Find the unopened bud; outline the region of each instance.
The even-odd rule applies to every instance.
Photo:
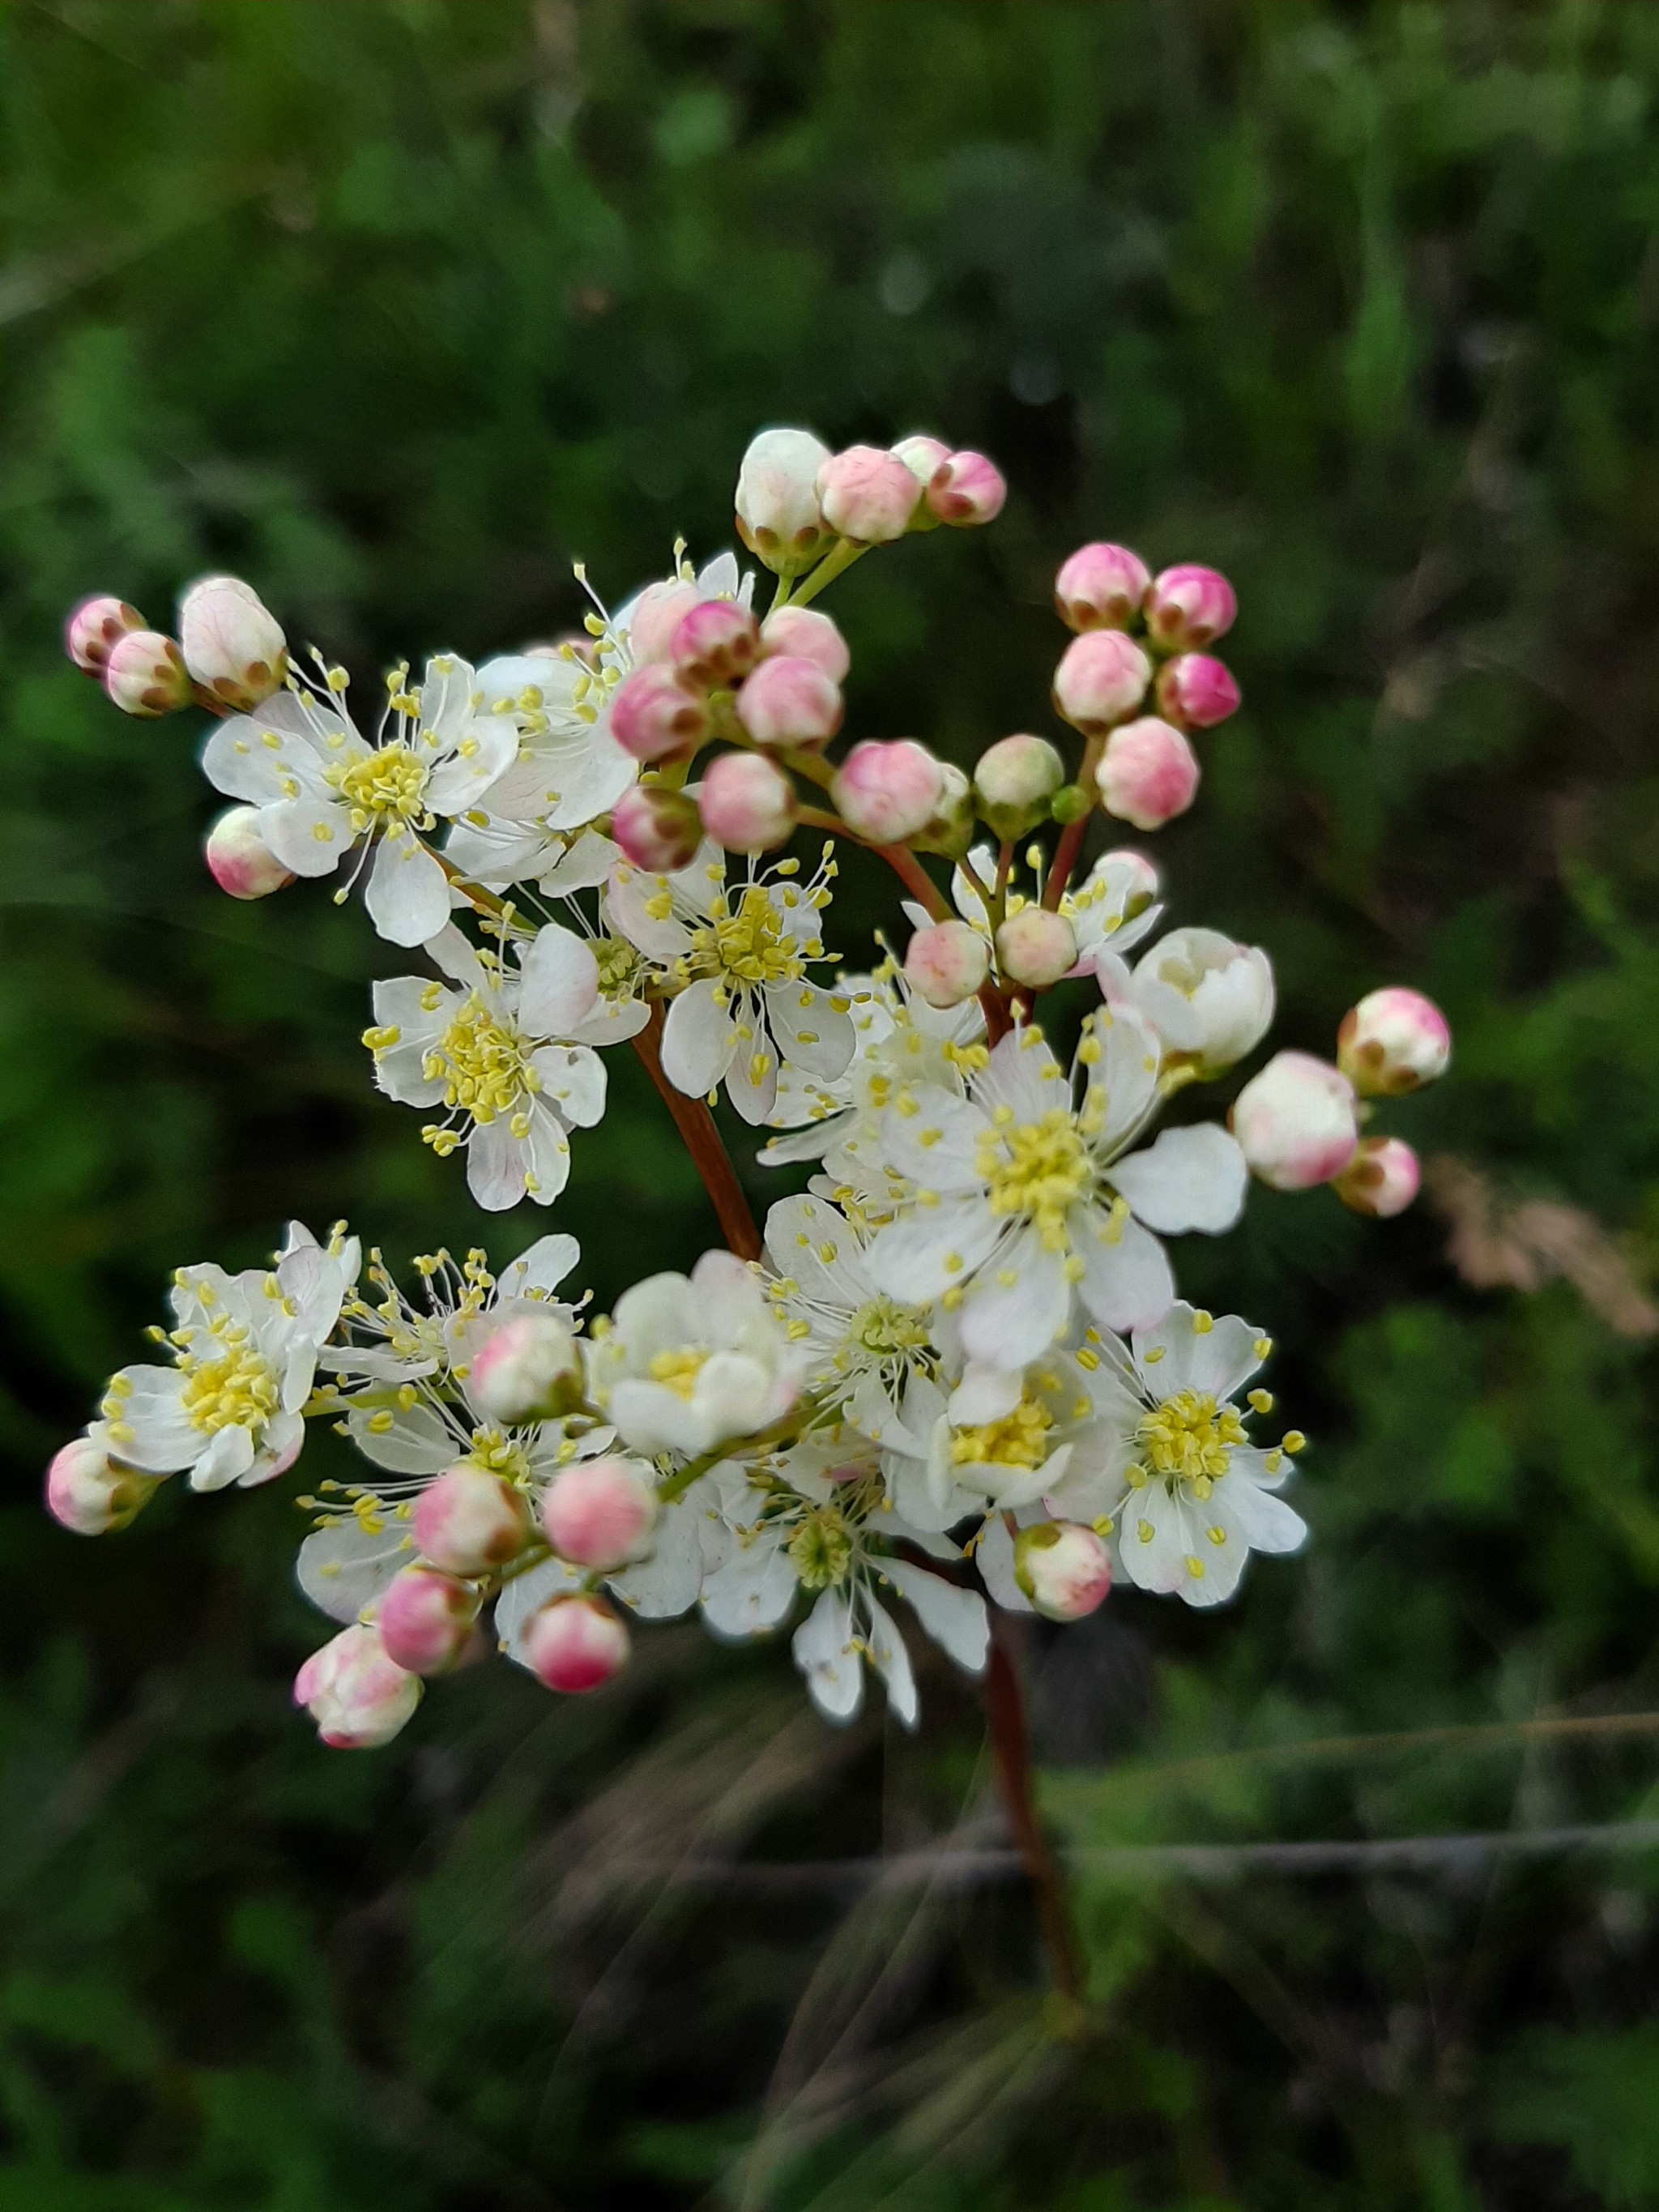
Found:
[[[601,1572],[609,1572],[648,1555],[660,1508],[648,1471],[638,1462],[613,1455],[571,1465],[558,1475],[543,1500],[541,1516],[544,1530],[555,1550],[568,1561]]]
[[[797,809],[795,793],[788,777],[769,758],[756,753],[731,752],[720,755],[710,763],[697,794],[702,819],[706,833],[727,851],[754,853],[769,849],[786,842],[793,831]]]
[[[524,1547],[530,1535],[530,1516],[520,1492],[484,1468],[462,1464],[449,1468],[423,1490],[415,1505],[411,1524],[417,1548],[425,1561],[452,1574],[470,1577],[481,1575],[511,1561]]]
[[[763,656],[781,655],[804,658],[815,662],[838,685],[845,678],[850,666],[850,652],[844,637],[832,617],[813,607],[785,606],[768,615],[760,625],[761,647]]]
[[[1055,747],[1039,737],[1021,732],[996,742],[981,755],[974,771],[973,786],[979,812],[1000,839],[1008,841],[1024,834],[1049,815],[1051,800],[1065,781],[1065,766]]]
[[[1090,811],[1094,803],[1094,795],[1086,787],[1077,784],[1065,784],[1054,794],[1049,807],[1050,817],[1057,823],[1066,825],[1080,818]]]
[[[1056,1621],[1074,1621],[1096,1611],[1109,1592],[1112,1573],[1107,1546],[1092,1528],[1073,1522],[1048,1522],[1025,1528],[1017,1536],[1014,1547],[1014,1577],[1019,1588],[1039,1613]]]
[[[684,616],[702,603],[702,595],[694,583],[681,580],[665,580],[653,583],[641,590],[629,610],[627,635],[629,653],[636,667],[667,661],[672,640]]]
[[[1006,502],[1007,486],[1003,475],[987,457],[970,449],[951,453],[933,474],[927,487],[926,498],[928,508],[945,524],[959,527],[976,526],[993,521]]]
[[[104,689],[119,709],[136,717],[156,718],[183,707],[191,701],[191,682],[176,641],[159,633],[141,629],[126,632],[112,645],[103,671]]]
[[[1038,906],[1025,906],[1006,919],[996,931],[997,957],[1001,973],[1011,981],[1036,988],[1044,988],[1061,979],[1076,965],[1078,954],[1073,925],[1065,916]]]
[[[49,1512],[64,1527],[83,1536],[101,1534],[125,1527],[137,1516],[157,1486],[160,1479],[128,1468],[112,1459],[101,1442],[94,1435],[76,1438],[61,1449],[52,1458],[46,1474],[46,1499]]]
[[[309,1709],[325,1744],[339,1748],[374,1748],[390,1741],[410,1719],[424,1692],[421,1677],[398,1665],[387,1653],[375,1626],[354,1623],[313,1655],[299,1670],[294,1683],[294,1701]]]
[[[573,1595],[555,1599],[531,1615],[521,1632],[521,1645],[526,1665],[548,1688],[563,1692],[580,1692],[596,1689],[618,1672],[629,1657],[629,1636],[624,1622],[601,1600],[592,1596]]]
[[[249,805],[237,805],[223,811],[211,825],[204,848],[207,866],[219,888],[239,900],[252,901],[267,896],[292,883],[295,878],[267,846],[258,829],[258,810]]]
[[[944,797],[945,781],[940,763],[921,745],[910,738],[889,741],[865,740],[854,747],[836,771],[830,787],[832,799],[843,820],[855,834],[881,845],[902,841],[927,828]]]
[[[582,1377],[580,1358],[574,1334],[558,1314],[544,1308],[515,1314],[489,1330],[471,1352],[465,1381],[467,1397],[488,1421],[502,1427],[553,1419],[569,1412],[580,1401]]]
[[[1449,1064],[1451,1048],[1450,1029],[1438,1006],[1422,994],[1406,987],[1388,987],[1370,994],[1344,1016],[1338,1031],[1338,1065],[1361,1097],[1402,1095],[1440,1077]]]
[[[1150,715],[1121,726],[1112,732],[1097,769],[1097,781],[1106,811],[1146,832],[1154,830],[1189,808],[1200,781],[1199,763],[1185,736],[1169,723]]]
[[[1420,1168],[1416,1152],[1409,1144],[1392,1136],[1362,1138],[1351,1162],[1334,1179],[1332,1186],[1343,1202],[1357,1212],[1376,1218],[1392,1218],[1407,1209],[1416,1197],[1420,1183]]]
[[[1151,583],[1151,573],[1137,554],[1127,548],[1106,542],[1094,542],[1077,550],[1062,565],[1055,580],[1054,596],[1057,611],[1068,627],[1079,633],[1097,629],[1127,629],[1139,609]]]
[[[1168,720],[1183,728],[1207,728],[1221,722],[1237,710],[1241,697],[1238,684],[1224,663],[1207,653],[1190,653],[1176,656],[1159,671],[1155,689],[1159,709]]]
[[[1068,647],[1055,672],[1051,697],[1061,717],[1088,735],[1103,732],[1132,716],[1144,698],[1152,676],[1152,664],[1141,647],[1121,630],[1100,628],[1080,635]]]
[[[143,617],[133,606],[112,596],[100,595],[83,599],[70,613],[64,632],[66,651],[77,667],[92,676],[101,676],[112,647],[124,635],[146,628]]]
[[[728,599],[703,599],[684,616],[670,640],[670,659],[682,681],[689,687],[705,690],[738,684],[755,665],[760,653],[758,624],[750,610]]]
[[[737,528],[745,545],[775,574],[794,574],[815,561],[830,539],[815,489],[817,475],[830,457],[829,448],[811,433],[794,428],[763,431],[750,443],[741,465],[735,500]]]
[[[844,702],[838,684],[815,659],[792,654],[781,654],[763,659],[744,683],[734,704],[738,720],[756,744],[771,746],[813,747],[828,742],[841,727]]]
[[[953,763],[940,761],[941,795],[928,821],[912,840],[917,849],[939,854],[954,860],[962,860],[969,850],[974,841],[975,821],[971,784],[965,772]]]
[[[903,461],[924,490],[938,471],[951,458],[951,449],[942,441],[927,434],[913,434],[896,442],[890,450],[896,457]]]
[[[918,928],[910,939],[905,956],[904,974],[912,989],[930,1006],[949,1009],[974,996],[986,980],[989,968],[989,948],[983,936],[965,921],[955,920]]]
[[[386,1656],[398,1666],[418,1676],[441,1674],[456,1662],[469,1640],[480,1608],[480,1593],[467,1583],[428,1565],[414,1564],[398,1571],[380,1600],[376,1623]]]
[[[1227,579],[1213,569],[1197,564],[1182,564],[1164,570],[1154,580],[1145,605],[1148,633],[1160,649],[1179,653],[1202,647],[1228,631],[1237,615],[1237,598]]]
[[[1358,1139],[1353,1089],[1337,1068],[1300,1051],[1284,1051],[1277,1054],[1239,1093],[1228,1120],[1251,1170],[1272,1188],[1291,1192],[1314,1188],[1340,1174],[1353,1157]]]
[[[923,495],[914,472],[894,453],[868,446],[854,446],[831,458],[820,469],[817,481],[818,501],[825,520],[840,535],[860,545],[890,542],[904,536]]]
[[[637,759],[648,762],[690,754],[707,734],[710,717],[706,700],[685,688],[671,665],[653,663],[636,669],[623,680],[610,702],[609,729],[616,741]]]
[[[282,687],[289,668],[285,633],[251,586],[240,578],[221,575],[201,579],[187,589],[179,604],[179,641],[185,667],[196,684],[230,708],[249,712]]]
[[[651,872],[671,873],[690,864],[702,838],[702,825],[696,803],[683,792],[656,785],[638,784],[623,793],[612,807],[611,835],[625,856],[635,866]]]

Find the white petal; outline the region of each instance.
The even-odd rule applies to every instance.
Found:
[[[260,809],[258,825],[261,836],[283,866],[302,878],[319,878],[333,872],[353,842],[347,809],[329,792],[319,795],[304,795]]]
[[[388,1516],[378,1534],[371,1534],[355,1516],[309,1535],[300,1547],[295,1571],[300,1589],[313,1604],[331,1618],[345,1624],[356,1620],[364,1608],[379,1598],[392,1577],[414,1556],[414,1540],[406,1522]]]
[[[190,1485],[192,1489],[204,1492],[222,1488],[239,1480],[254,1465],[254,1442],[250,1430],[240,1426],[227,1426],[214,1434],[204,1450],[190,1471]]]
[[[763,1127],[773,1111],[778,1090],[779,1062],[774,1042],[757,1027],[756,999],[750,994],[737,1016],[736,1045],[726,1073],[726,1089],[732,1106],[751,1127]]]
[[[1118,1161],[1110,1169],[1110,1181],[1147,1227],[1168,1235],[1195,1231],[1220,1234],[1235,1224],[1243,1211],[1249,1178],[1243,1152],[1231,1134],[1218,1123],[1202,1123],[1164,1132],[1152,1146]]]
[[[1064,1254],[1047,1250],[1036,1227],[1029,1225],[998,1251],[994,1261],[976,1275],[957,1316],[963,1346],[973,1359],[1019,1367],[1042,1356],[1064,1331],[1070,1315],[1072,1299]]]
[[[908,1601],[927,1633],[965,1671],[976,1675],[983,1670],[988,1652],[989,1625],[982,1597],[977,1592],[950,1583],[914,1563],[889,1559],[881,1565],[885,1577]]]
[[[1133,1354],[1150,1396],[1163,1400],[1186,1389],[1208,1393],[1219,1402],[1231,1396],[1260,1364],[1263,1355],[1256,1347],[1267,1341],[1260,1330],[1237,1316],[1204,1317],[1206,1326],[1198,1328],[1195,1310],[1184,1301],[1176,1301],[1156,1325],[1134,1331]]]
[[[495,1601],[494,1618],[496,1637],[508,1656],[525,1665],[521,1645],[522,1628],[532,1614],[551,1599],[580,1589],[584,1578],[582,1571],[559,1559],[551,1557],[506,1583]]]
[[[450,913],[449,883],[439,862],[411,833],[404,832],[383,837],[376,851],[365,896],[365,905],[379,934],[392,943],[407,946],[423,945],[444,928]]]
[[[1093,1228],[1073,1229],[1074,1242],[1085,1262],[1085,1273],[1077,1286],[1081,1302],[1101,1328],[1121,1332],[1152,1325],[1167,1311],[1174,1295],[1174,1278],[1162,1245],[1134,1220],[1121,1222],[1115,1242],[1103,1243]]]
[[[614,842],[595,830],[585,830],[539,879],[538,889],[550,896],[568,896],[579,890],[596,888],[605,882],[613,866],[623,858]]]
[[[959,1427],[976,1426],[1000,1420],[1016,1408],[1023,1394],[1023,1370],[1019,1367],[1003,1367],[986,1362],[970,1360],[948,1402],[950,1425]]]
[[[871,1279],[888,1295],[911,1304],[929,1304],[982,1263],[996,1245],[1005,1225],[979,1194],[916,1209],[879,1231],[866,1253]],[[959,1263],[953,1267],[946,1264],[952,1257]]]
[[[652,1554],[609,1578],[609,1589],[624,1604],[646,1620],[662,1620],[681,1616],[696,1603],[704,1572],[700,1539],[702,1524],[711,1504],[708,1486],[701,1481],[665,1509],[659,1522]]]
[[[834,1081],[843,1073],[852,1060],[857,1036],[848,1012],[835,1006],[830,993],[805,981],[768,987],[764,993],[768,1019],[786,1059],[823,1081]]]
[[[716,1634],[734,1639],[774,1631],[787,1616],[798,1586],[794,1568],[781,1543],[763,1530],[745,1545],[741,1545],[704,1583],[701,1601],[704,1620]]]
[[[1160,1051],[1157,1040],[1141,1014],[1129,1004],[1104,1005],[1093,1017],[1093,1035],[1101,1048],[1100,1056],[1088,1066],[1089,1103],[1098,1110],[1103,1103],[1103,1119],[1091,1142],[1098,1156],[1109,1158],[1141,1123],[1156,1097]]]
[[[562,1114],[538,1097],[529,1108],[530,1131],[522,1141],[526,1191],[538,1205],[549,1205],[564,1190],[570,1172],[570,1147]]]
[[[352,1413],[349,1418],[352,1442],[366,1458],[389,1472],[407,1475],[434,1475],[454,1462],[464,1449],[438,1414],[428,1406],[418,1403],[410,1407],[394,1411],[391,1428],[378,1431],[369,1427],[368,1413]]]
[[[497,1297],[506,1300],[535,1290],[551,1291],[557,1288],[580,1261],[580,1248],[576,1239],[568,1234],[554,1233],[541,1237],[503,1270],[498,1280]]]
[[[792,1649],[796,1665],[805,1675],[812,1701],[824,1717],[840,1724],[852,1721],[862,1700],[863,1682],[860,1659],[854,1645],[850,1607],[844,1592],[826,1589],[793,1638]]]
[[[540,929],[521,963],[521,986],[519,1006],[520,1025],[531,1035],[551,1038],[567,1038],[574,1024],[592,1011],[599,996],[599,970],[596,958],[588,940],[558,925],[550,923]]]
[[[974,1551],[973,1559],[991,1599],[1002,1609],[1012,1612],[1030,1613],[1035,1610],[1013,1577],[1014,1540],[1000,1515],[993,1515],[986,1522]]]
[[[532,1055],[531,1063],[544,1086],[539,1096],[556,1109],[563,1121],[580,1128],[596,1126],[603,1118],[605,1108],[607,1080],[603,1060],[589,1048],[552,1045],[541,1048]]]
[[[866,1598],[869,1618],[867,1642],[870,1658],[886,1685],[890,1710],[906,1729],[915,1729],[919,1716],[919,1704],[913,1669],[904,1643],[895,1622],[872,1595]]]
[[[499,1119],[474,1127],[466,1147],[468,1187],[477,1204],[486,1211],[499,1212],[512,1208],[526,1194],[526,1144],[514,1136],[507,1121]]]
[[[672,961],[684,956],[690,948],[690,933],[684,922],[671,915],[656,915],[649,910],[669,888],[669,879],[621,863],[612,871],[605,901],[605,911],[612,928],[641,951],[658,960]]]
[[[663,1069],[677,1089],[685,1095],[700,1097],[716,1086],[724,1076],[738,1044],[735,1025],[713,979],[706,979],[693,983],[672,1000],[665,1024],[661,1055]]]

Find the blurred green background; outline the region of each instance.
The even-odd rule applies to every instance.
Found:
[[[12,0],[0,10],[0,1263],[9,1480],[0,1593],[0,2212],[481,2212],[493,2207],[939,2212],[1557,2212],[1659,2204],[1658,1851],[1556,1832],[1658,1818],[1654,1310],[1643,1287],[1659,1255],[1659,11],[1644,6],[1073,4],[959,0]],[[559,1705],[500,1666],[441,1685],[392,1751],[329,1754],[287,1708],[287,1680],[320,1627],[289,1587],[293,1489],[161,1504],[120,1540],[79,1542],[39,1512],[39,1469],[152,1317],[176,1261],[258,1259],[289,1215],[349,1218],[393,1257],[486,1234],[461,1185],[367,1080],[367,981],[399,957],[318,895],[233,908],[203,874],[197,720],[125,721],[59,655],[64,607],[108,588],[163,621],[179,581],[222,565],[361,675],[431,646],[479,655],[573,623],[572,556],[613,597],[664,566],[671,538],[730,543],[730,488],[750,430],[781,418],[844,442],[924,427],[996,455],[1013,487],[996,530],[909,541],[838,586],[858,734],[919,733],[960,757],[1047,714],[1057,560],[1099,534],[1233,575],[1244,713],[1207,741],[1201,805],[1158,842],[1176,914],[1270,945],[1283,985],[1279,1042],[1322,1050],[1359,991],[1409,979],[1446,1005],[1459,1040],[1454,1079],[1392,1117],[1434,1162],[1437,1200],[1390,1227],[1257,1191],[1242,1236],[1178,1255],[1189,1293],[1273,1326],[1282,1404],[1316,1437],[1299,1493],[1316,1540],[1211,1617],[1135,1596],[1026,1653],[1048,1806],[1079,1861],[1093,2026],[1058,2038],[1019,1886],[864,1888],[757,1867],[903,1850],[992,1819],[974,1695],[930,1667],[921,1736],[818,1725],[781,1649],[734,1655],[670,1628],[603,1698]],[[713,1229],[653,1096],[625,1056],[560,1211],[601,1304],[643,1270],[690,1259]],[[1167,1847],[1324,1840],[1356,1847],[1337,1863],[1180,1860]],[[1505,1832],[1529,1848],[1401,1862],[1387,1838]],[[862,959],[876,903],[849,880],[837,943]],[[498,1261],[545,1224],[489,1224]]]

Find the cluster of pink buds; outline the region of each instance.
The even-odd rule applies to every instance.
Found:
[[[287,641],[279,625],[249,586],[234,576],[204,577],[187,589],[180,600],[178,639],[151,629],[136,607],[105,594],[83,600],[72,611],[65,628],[66,649],[76,665],[101,682],[111,700],[128,714],[153,719],[198,702],[221,710],[249,711],[282,686],[288,670]]]
[[[841,544],[855,551],[944,524],[967,528],[989,523],[1000,511],[1006,495],[1006,481],[992,462],[974,450],[953,451],[941,441],[924,434],[911,435],[890,448],[857,445],[835,454],[807,430],[781,428],[763,433],[750,443],[740,471],[736,496],[736,526],[744,543],[768,568],[784,576],[801,572]]]

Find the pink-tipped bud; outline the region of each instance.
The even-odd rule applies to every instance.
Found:
[[[1055,579],[1054,597],[1057,611],[1069,628],[1080,633],[1098,629],[1126,629],[1138,612],[1151,585],[1151,574],[1138,555],[1129,549],[1106,542],[1093,542],[1080,548],[1063,563]]]
[[[555,1550],[570,1563],[607,1573],[648,1555],[659,1514],[658,1498],[647,1469],[639,1463],[615,1455],[572,1465],[557,1476],[544,1498],[541,1515],[544,1529]]]
[[[951,457],[951,449],[942,441],[926,434],[914,434],[896,443],[890,450],[911,471],[919,484],[925,489],[940,469]]]
[[[609,717],[610,733],[623,749],[641,761],[651,762],[691,753],[708,733],[709,716],[706,700],[684,687],[672,666],[653,663],[637,669],[623,680],[611,702]]]
[[[1066,781],[1064,763],[1053,744],[1036,735],[1021,732],[996,742],[981,755],[974,771],[973,786],[979,812],[1000,840],[1008,841],[1021,836],[1048,817],[1052,799]]]
[[[819,471],[817,481],[817,499],[825,520],[842,536],[859,544],[888,543],[904,536],[922,499],[922,491],[913,471],[895,453],[868,446],[854,446],[831,458]]]
[[[157,1488],[159,1479],[125,1467],[112,1458],[96,1436],[88,1435],[71,1441],[53,1455],[46,1477],[46,1500],[49,1512],[63,1527],[82,1535],[103,1534],[129,1525]]]
[[[1014,1574],[1017,1583],[1038,1613],[1055,1621],[1073,1621],[1097,1610],[1109,1592],[1111,1580],[1110,1559],[1106,1545],[1092,1528],[1073,1522],[1047,1522],[1022,1529],[1015,1540]]]
[[[543,1308],[514,1315],[489,1330],[471,1352],[465,1379],[467,1397],[485,1419],[501,1427],[553,1419],[572,1411],[580,1402],[582,1385],[581,1358],[573,1331],[556,1311]]]
[[[1230,1124],[1252,1171],[1270,1186],[1286,1192],[1310,1189],[1338,1176],[1354,1156],[1358,1139],[1353,1090],[1339,1069],[1298,1050],[1279,1052],[1240,1092],[1229,1115]]]
[[[422,1492],[415,1505],[412,1526],[417,1548],[426,1562],[447,1572],[466,1577],[479,1576],[511,1561],[523,1549],[530,1536],[530,1515],[521,1493],[494,1473],[462,1463],[445,1471]]]
[[[655,785],[637,784],[621,795],[611,812],[611,836],[628,860],[636,866],[651,872],[672,872],[687,866],[694,856],[703,833],[696,803],[682,792]]]
[[[235,899],[251,901],[265,897],[291,884],[295,878],[277,859],[260,835],[258,808],[240,804],[223,811],[211,825],[204,848],[207,867],[220,888]]]
[[[309,1709],[324,1743],[337,1748],[374,1748],[390,1741],[410,1719],[424,1692],[420,1677],[397,1664],[386,1652],[377,1627],[354,1623],[310,1656],[296,1674],[293,1692],[295,1702]]]
[[[1176,656],[1159,671],[1156,684],[1156,695],[1160,711],[1169,720],[1185,729],[1200,729],[1216,726],[1236,712],[1242,700],[1238,684],[1224,664],[1209,654],[1191,653]]]
[[[1073,924],[1062,915],[1037,906],[1025,906],[1009,917],[996,929],[996,951],[1000,971],[1007,980],[1035,988],[1046,988],[1066,975],[1077,963],[1077,945]]]
[[[1405,987],[1389,987],[1370,994],[1344,1016],[1338,1031],[1338,1064],[1360,1096],[1398,1096],[1410,1091],[1443,1075],[1450,1060],[1451,1041],[1449,1025],[1438,1007],[1421,994]]]
[[[1333,1187],[1342,1201],[1358,1212],[1377,1218],[1391,1218],[1404,1211],[1416,1198],[1421,1180],[1418,1156],[1411,1146],[1396,1137],[1363,1137],[1350,1163],[1334,1180]]]
[[[1164,570],[1154,580],[1145,605],[1148,634],[1161,649],[1181,653],[1202,647],[1228,631],[1237,615],[1237,599],[1228,579],[1211,568],[1197,564],[1182,564]]]
[[[689,687],[705,690],[738,684],[754,666],[760,654],[759,626],[750,610],[728,599],[703,599],[683,617],[670,641],[670,659],[682,682]]]
[[[760,626],[762,655],[785,655],[813,660],[837,685],[844,680],[850,666],[850,649],[833,618],[814,608],[787,606],[768,615]]]
[[[125,634],[146,628],[143,617],[131,605],[109,595],[99,595],[83,599],[73,609],[64,625],[65,648],[70,657],[82,672],[95,677],[101,676],[112,647]]]
[[[441,1673],[455,1663],[468,1642],[480,1607],[480,1594],[469,1584],[426,1565],[415,1564],[398,1571],[380,1600],[376,1622],[385,1651],[395,1665],[422,1677]]]
[[[812,659],[789,653],[763,659],[744,683],[734,704],[738,720],[755,742],[763,745],[811,747],[826,744],[841,727],[844,705],[839,684]]]
[[[830,457],[828,447],[811,433],[793,428],[763,431],[750,441],[741,465],[735,500],[737,528],[744,545],[776,574],[794,574],[815,561],[830,539],[815,489],[818,474]]]
[[[986,980],[989,967],[989,948],[983,936],[965,921],[950,921],[917,929],[911,938],[905,955],[904,973],[912,989],[930,1006],[949,1009],[974,996]]]
[[[702,595],[694,583],[681,580],[665,580],[653,583],[641,591],[629,610],[627,631],[629,653],[636,667],[667,661],[671,641],[684,616],[702,603]],[[585,641],[591,651],[594,641],[590,638]]]
[[[288,670],[285,634],[252,587],[240,578],[221,575],[201,579],[187,589],[179,605],[179,641],[185,667],[196,684],[230,708],[249,712],[282,687]]]
[[[584,1692],[597,1688],[617,1674],[629,1660],[630,1645],[626,1624],[602,1601],[592,1596],[573,1595],[553,1600],[530,1616],[522,1631],[522,1650],[530,1669],[549,1689],[566,1692]]]
[[[1132,716],[1145,697],[1152,676],[1152,664],[1141,647],[1120,629],[1099,629],[1079,636],[1066,650],[1056,669],[1052,690],[1053,703],[1061,717],[1088,735],[1101,732]]]
[[[103,685],[110,699],[124,712],[140,718],[156,718],[185,706],[191,699],[191,682],[176,641],[159,633],[139,629],[126,632],[112,645],[103,672]]]
[[[1097,769],[1097,781],[1105,811],[1144,831],[1152,831],[1186,811],[1191,805],[1200,781],[1199,763],[1186,737],[1169,723],[1150,715],[1121,726],[1112,732]]]
[[[1002,510],[1008,489],[1003,475],[986,456],[969,449],[951,453],[931,477],[926,490],[927,505],[939,520],[952,526],[970,527],[989,523]]]
[[[866,740],[854,746],[837,769],[830,787],[832,799],[843,820],[855,834],[879,844],[899,842],[927,828],[945,794],[941,763],[922,746],[910,738],[889,741]]]
[[[752,853],[770,849],[786,842],[793,831],[797,809],[795,793],[788,777],[770,760],[758,754],[732,752],[721,755],[710,763],[697,794],[705,833],[728,851]]]

